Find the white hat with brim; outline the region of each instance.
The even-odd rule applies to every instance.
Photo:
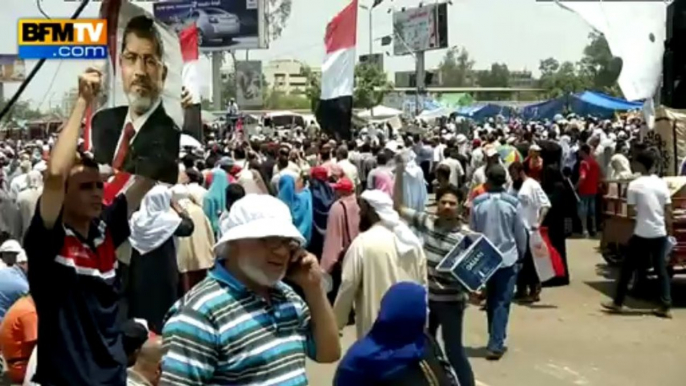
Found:
[[[280,199],[267,195],[250,194],[239,200],[232,206],[228,218],[221,225],[222,236],[214,247],[215,254],[221,255],[222,247],[229,241],[248,239],[258,239],[270,237],[279,237],[292,239],[298,241],[301,245],[305,244],[306,240],[293,223],[290,209]]]

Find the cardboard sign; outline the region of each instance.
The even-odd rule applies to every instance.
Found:
[[[450,275],[460,282],[468,291],[475,292],[485,285],[489,278],[502,266],[503,258],[500,252],[485,236],[478,234],[470,234],[464,236],[460,242],[445,256],[437,266],[437,271]]]
[[[183,113],[180,101],[182,84],[181,77],[183,63],[179,41],[176,34],[158,22],[142,9],[129,2],[122,2],[114,23],[108,21],[108,28],[116,28],[116,43],[108,46],[110,61],[108,81],[105,86],[107,98],[106,106],[94,114],[91,121],[91,131],[93,156],[98,163],[110,165],[116,170],[145,177],[167,183],[176,183],[178,176],[178,162],[180,134],[183,126]]]

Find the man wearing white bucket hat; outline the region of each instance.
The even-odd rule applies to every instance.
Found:
[[[227,219],[222,225],[222,237],[214,248],[218,261],[207,277],[175,304],[170,311],[163,333],[167,350],[162,367],[162,384],[228,384],[234,385],[273,384],[306,385],[305,356],[320,362],[334,362],[340,357],[341,349],[334,315],[322,286],[322,273],[315,256],[308,254],[302,249],[305,239],[293,224],[289,209],[283,202],[269,195],[248,195],[235,203]],[[304,300],[282,281],[286,277],[302,288]]]

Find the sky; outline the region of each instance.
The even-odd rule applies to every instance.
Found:
[[[550,57],[563,61],[579,60],[591,29],[581,18],[551,2],[541,2],[534,0],[452,0],[453,5],[449,7],[449,44],[466,48],[475,62],[475,68],[489,68],[492,62],[506,63],[511,70],[529,70],[537,73],[540,60]],[[250,50],[250,60],[296,59],[313,66],[320,66],[324,53],[323,37],[327,22],[351,0],[293,0],[292,11],[280,38],[270,43],[270,49]],[[65,92],[77,85],[77,75],[93,62],[73,61],[47,61],[23,93],[22,98],[45,110],[60,103]],[[35,1],[41,1],[42,8],[52,18],[69,18],[78,6],[78,0],[2,0],[0,53],[11,54],[17,52],[17,18],[42,17]],[[372,37],[376,39],[392,33],[392,15],[389,10],[420,5],[418,0],[385,0],[372,14]],[[358,54],[368,54],[369,14],[361,8],[358,15]],[[393,71],[414,70],[414,60],[411,56],[393,57],[385,56],[385,66],[390,78]],[[436,68],[445,53],[445,49],[426,53],[426,69]],[[100,3],[90,2],[81,17],[97,17]],[[4,84],[4,94],[7,99],[16,91],[18,84]],[[384,52],[393,46],[383,47],[376,40],[373,45],[374,54]],[[132,1],[151,12],[152,0]],[[202,74],[211,74],[210,62],[202,59]],[[246,52],[242,50],[237,52],[237,59],[245,58]],[[27,61],[27,73],[35,65],[35,61]],[[373,0],[359,0],[360,4],[371,4]]]

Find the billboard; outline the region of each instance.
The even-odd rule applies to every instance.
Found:
[[[13,54],[0,54],[0,83],[21,82],[26,78],[26,68],[24,60]]]
[[[265,12],[265,0],[173,0],[162,2],[158,2],[153,5],[154,16],[161,22],[169,26],[178,33],[191,24],[195,24],[198,29],[199,48],[202,52],[223,51],[238,49],[246,49],[267,48]]]
[[[241,107],[261,107],[263,103],[262,61],[237,61],[235,70],[236,76],[236,87],[237,95],[236,102]]]
[[[445,2],[438,4],[431,4],[416,8],[404,9],[393,14],[393,22],[394,34],[393,38],[394,46],[394,55],[406,55],[414,52],[446,48],[448,47],[448,21],[447,6]]]

